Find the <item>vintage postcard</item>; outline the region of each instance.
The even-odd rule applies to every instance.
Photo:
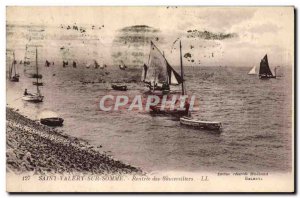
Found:
[[[103,7],[97,6],[55,7],[7,6],[6,11],[6,177],[8,192],[294,192],[294,41],[294,7],[196,7],[164,6],[140,7]]]

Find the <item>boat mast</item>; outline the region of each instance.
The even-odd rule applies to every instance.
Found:
[[[184,95],[184,76],[183,69],[182,56],[182,52],[181,39],[180,42],[180,62],[181,70],[182,84],[182,95]]]
[[[38,72],[38,63],[37,50],[37,46],[36,48],[36,76],[37,74],[36,79],[37,93],[39,93],[38,82],[39,75]]]
[[[14,62],[13,60],[11,67],[9,67],[9,79],[11,79],[13,70]]]
[[[16,76],[16,72],[15,61],[15,52],[13,50],[13,66],[14,72],[14,76]]]

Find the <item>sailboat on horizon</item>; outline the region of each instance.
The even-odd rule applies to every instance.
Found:
[[[248,75],[257,75],[257,66],[253,66],[252,68],[248,73]]]
[[[262,59],[260,63],[259,74],[259,79],[263,79],[276,78],[276,69],[275,71],[275,75],[273,75],[271,71],[269,66],[267,54],[266,54],[263,59]]]
[[[24,95],[22,98],[24,101],[39,103],[37,102],[43,102],[43,100],[44,96],[41,93],[39,88],[40,84],[39,81],[38,64],[38,57],[37,53],[38,55],[37,46],[36,48],[36,80],[35,84],[36,86],[37,92],[32,94],[33,93],[28,93],[26,88],[25,90]]]

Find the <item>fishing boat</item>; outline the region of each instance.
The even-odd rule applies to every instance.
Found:
[[[125,85],[112,85],[112,89],[120,91],[127,91],[127,86]]]
[[[275,75],[273,75],[271,71],[269,66],[267,54],[266,54],[263,59],[262,59],[260,63],[259,76],[260,79],[265,79],[276,78],[276,69],[275,71]]]
[[[127,67],[122,60],[121,63],[119,66],[119,67],[121,70],[125,70]]]
[[[201,121],[201,120],[190,118],[192,117],[185,117],[185,116],[180,118],[180,122],[181,124],[186,126],[191,127],[198,129],[214,130],[219,131],[223,125],[219,122]]]
[[[169,95],[178,94],[185,95],[185,90],[184,86],[183,73],[182,54],[181,47],[181,40],[180,43],[180,55],[181,75],[179,75],[171,65],[170,65],[165,57],[151,40],[151,47],[149,56],[148,65],[144,64],[142,74],[142,81],[148,86],[150,90],[145,94],[151,94],[158,95],[160,98],[164,95],[171,96]],[[150,106],[151,112],[149,113],[172,115],[178,115],[180,116],[188,114],[189,104],[185,104],[185,109],[177,108],[179,109],[167,108],[161,108],[161,104],[156,104],[158,105]],[[171,90],[171,85],[181,85],[181,92]]]
[[[33,93],[28,93],[26,88],[25,90],[24,95],[22,98],[24,101],[32,102],[36,103],[44,101],[43,100],[44,96],[42,96],[42,95],[39,88],[39,80],[38,75],[39,77],[38,68],[38,62],[37,47],[36,50],[36,77],[37,75],[36,80],[36,84],[37,92],[32,94]]]
[[[17,74],[16,67],[15,53],[13,51],[13,58],[12,65],[9,70],[9,80],[13,82],[19,82],[19,74]]]
[[[59,117],[51,117],[49,118],[42,118],[40,119],[40,123],[48,126],[62,126],[64,121],[64,119]]]
[[[254,66],[249,72],[248,75],[256,75],[257,73],[256,68],[258,67]]]
[[[155,45],[151,40],[150,52],[149,56],[148,63],[143,65],[141,80],[149,89],[149,93],[153,93],[157,91],[158,91],[162,92],[166,94],[172,92],[172,90],[171,86],[177,86],[181,84],[182,86],[182,94],[184,94],[184,87],[183,72],[182,63],[181,65],[181,75],[177,73],[175,69],[171,66],[163,54]],[[182,58],[180,54],[181,62],[182,62]],[[181,42],[180,45],[181,47]]]

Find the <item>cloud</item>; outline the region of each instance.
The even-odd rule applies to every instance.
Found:
[[[221,8],[223,9],[217,8],[219,9],[210,8],[207,12],[202,12],[199,14],[199,18],[203,20],[210,27],[212,27],[222,29],[228,29],[232,27],[234,25],[236,25],[246,20],[251,19],[254,15],[256,11],[256,9],[252,8]]]
[[[215,33],[208,31],[204,30],[206,31],[191,30],[188,30],[187,33],[187,38],[199,38],[207,40],[222,40],[227,39],[234,38],[238,36],[236,33]]]
[[[249,29],[248,31],[252,33],[257,33],[261,34],[266,33],[277,33],[281,28],[278,26],[272,23],[266,23],[264,24],[260,24],[250,28]]]

